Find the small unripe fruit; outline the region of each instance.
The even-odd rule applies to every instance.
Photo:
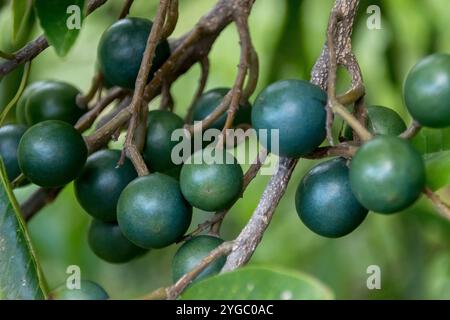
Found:
[[[91,224],[88,233],[88,242],[91,249],[97,256],[106,261],[113,263],[122,263],[127,262],[138,256],[145,254],[146,250],[137,246],[131,242],[125,237],[116,223],[105,222],[94,219]]]
[[[230,88],[218,88],[207,91],[194,103],[192,117],[193,122],[198,121],[202,121],[218,107],[228,92],[229,92]],[[234,120],[233,125],[236,126],[242,124],[251,124],[251,106],[249,102],[245,102],[240,104]],[[226,111],[208,127],[217,129],[222,130],[225,124],[227,116]]]
[[[335,238],[344,236],[350,233],[358,227],[364,220],[369,211],[361,205],[355,197],[351,189],[349,179],[349,171],[345,159],[341,158],[337,158],[317,165],[306,174],[300,183],[296,192],[295,201],[297,212],[300,218],[307,227],[314,232],[325,237]]]
[[[7,175],[9,180],[12,181],[20,175],[21,171],[19,166],[17,152],[20,140],[27,128],[22,125],[7,125],[0,128],[0,157],[1,157],[6,170]]]
[[[407,76],[404,86],[404,98],[406,106],[412,117],[418,121],[422,125],[434,128],[441,128],[450,126],[450,55],[441,53],[431,55],[423,59],[413,67]]]
[[[217,237],[205,235],[201,235],[192,238],[184,243],[177,251],[173,259],[172,268],[173,281],[175,282],[198,265],[210,252],[223,243],[223,240]],[[213,275],[219,273],[226,261],[226,257],[220,257],[212,263],[207,266],[193,281],[197,281]]]
[[[327,99],[326,93],[318,87],[306,81],[296,80],[284,80],[272,84],[262,91],[256,99],[252,111],[252,125],[257,131],[261,142],[268,150],[281,156],[287,157],[296,158],[309,154],[322,143],[326,135],[326,116],[325,107]],[[278,144],[278,151],[272,144],[272,128],[279,131],[279,141],[273,141]],[[261,134],[260,130],[267,130],[267,139],[261,139]]]
[[[27,120],[26,117],[26,106],[28,102],[29,97],[31,96],[33,92],[43,86],[48,82],[46,81],[38,81],[32,83],[26,87],[20,98],[17,103],[16,110],[16,119],[17,123],[28,126]]]
[[[159,173],[155,173],[142,177],[136,179],[125,188],[120,196],[117,207],[118,221],[121,230],[128,239],[137,245],[144,248],[163,248],[177,241],[187,230],[190,224],[192,215],[192,208],[182,196],[178,181],[168,176]]]
[[[53,291],[50,295],[52,299],[57,300],[105,300],[109,299],[109,297],[105,290],[99,285],[94,282],[86,280],[80,280],[80,289],[69,289],[65,283],[60,286]]]
[[[175,129],[182,129],[184,124],[183,120],[178,116],[172,112],[160,110],[153,110],[148,113],[148,126],[146,138],[146,142],[144,147],[143,154],[145,160],[151,171],[164,172],[173,168],[175,165],[172,161],[171,154],[173,148],[180,142],[171,140],[171,136]]]
[[[134,88],[149,35],[151,31],[153,23],[149,20],[141,18],[136,18],[132,17],[119,20],[107,29],[102,36],[98,48],[98,59],[100,68],[108,84],[122,87],[132,89]],[[155,54],[149,76],[149,80],[153,77],[154,73],[160,68],[170,55],[170,49],[167,40],[162,40],[158,45],[155,51]]]
[[[180,184],[182,193],[188,202],[195,207],[207,211],[216,211],[226,209],[236,201],[242,192],[243,180],[243,172],[241,167],[235,158],[230,154],[223,150],[223,156],[218,154],[217,160],[214,156],[209,157],[209,147],[208,149],[197,151],[182,167],[180,175]]]
[[[397,137],[389,136],[378,136],[362,145],[356,153],[351,163],[350,172],[350,184],[354,194],[361,204],[370,210],[380,213],[394,213],[405,209],[414,203],[418,199],[425,184],[425,168],[423,160],[421,156],[411,145],[408,141]]]
[[[64,122],[55,120],[48,120],[35,125],[27,130],[20,141],[18,151],[18,159],[21,170],[28,179],[33,183],[43,187],[56,187],[65,185],[71,181],[79,175],[86,161],[87,155],[87,147],[80,133],[70,125]]]
[[[84,168],[80,175],[75,181],[74,185],[76,198],[85,211],[95,218],[105,221],[113,222],[117,220],[116,208],[119,197],[123,189],[133,180],[138,176],[131,161],[126,157],[123,165],[117,166],[121,156],[121,152],[117,150],[101,150],[91,155],[88,159]]]

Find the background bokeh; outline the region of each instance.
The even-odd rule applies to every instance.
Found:
[[[298,219],[294,204],[294,194],[301,177],[315,162],[300,160],[288,189],[277,210],[273,220],[250,264],[255,265],[275,265],[308,273],[316,277],[331,288],[338,299],[423,299],[450,299],[450,223],[438,217],[426,200],[422,200],[405,212],[390,216],[370,214],[360,228],[347,237],[335,240],[326,239],[312,233]],[[424,55],[437,51],[450,53],[450,18],[450,1],[444,0],[412,1],[408,0],[364,1],[361,5],[354,32],[354,48],[361,65],[367,89],[367,103],[387,106],[397,110],[409,122],[402,101],[402,82],[409,68]],[[171,260],[177,246],[152,251],[143,257],[123,265],[108,264],[96,257],[88,248],[86,232],[91,218],[77,205],[71,184],[62,193],[58,199],[33,218],[29,224],[32,239],[50,288],[65,281],[67,265],[80,265],[83,278],[96,281],[106,288],[112,298],[129,298],[138,297],[158,287],[169,285],[171,281],[170,268]],[[257,92],[273,81],[288,78],[308,78],[309,72],[322,47],[332,0],[256,0],[250,22],[254,44],[260,57],[261,75]],[[61,79],[86,90],[95,71],[96,57],[96,46],[102,33],[117,17],[122,1],[110,0],[106,5],[87,18],[74,49],[64,58],[60,58],[50,48],[33,61],[31,80],[48,79]],[[211,72],[207,87],[232,86],[239,57],[238,37],[234,26],[230,26],[222,33],[211,52]],[[225,239],[233,239],[245,224],[257,203],[269,177],[258,176],[226,218],[222,234]],[[215,0],[180,0],[180,19],[173,37],[178,37],[192,28],[198,19],[215,4]],[[199,67],[195,66],[173,85],[177,113],[183,117],[195,91],[199,75]],[[366,26],[368,15],[365,10],[372,4],[380,5],[382,15],[382,30],[369,30]],[[150,18],[154,16],[156,1],[136,0],[130,15]],[[366,287],[368,265],[379,265],[382,273],[382,290],[371,290]],[[5,9],[0,15],[0,44],[8,43],[9,11]],[[195,211],[192,227],[209,217],[208,213]],[[36,188],[28,187],[15,191],[21,201]],[[342,92],[348,85],[348,76],[342,71],[339,86]],[[448,198],[449,191],[441,190],[441,195]],[[36,25],[34,37],[41,32]]]

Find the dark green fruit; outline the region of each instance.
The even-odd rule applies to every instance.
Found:
[[[206,92],[197,100],[193,108],[192,118],[193,122],[196,121],[201,121],[207,117],[211,113],[212,113],[221,102],[230,89],[228,88],[217,88]],[[240,105],[235,117],[233,125],[236,126],[242,124],[251,124],[251,106],[249,102],[247,102]],[[208,128],[213,128],[221,130],[224,126],[226,121],[227,113],[225,112]]]
[[[441,128],[450,126],[450,55],[446,54],[433,54],[423,59],[417,64],[412,69],[407,76],[404,86],[404,99],[408,110],[413,117],[422,125],[434,128]]]
[[[0,128],[0,157],[2,158],[6,171],[9,180],[12,181],[19,176],[21,172],[18,161],[17,152],[19,143],[21,138],[26,131],[26,127],[19,125],[7,125]]]
[[[63,186],[71,181],[79,175],[86,161],[87,155],[87,147],[80,133],[70,125],[64,122],[56,120],[48,120],[35,125],[27,130],[19,143],[18,154],[19,165],[22,171],[29,180],[35,184],[45,187],[52,187]]]
[[[381,106],[368,106],[367,109],[367,119],[366,126],[370,133],[380,135],[387,135],[398,136],[406,130],[406,125],[402,118],[393,110],[389,108]],[[351,127],[346,126],[344,133],[345,138],[348,140],[353,140],[353,135]]]
[[[273,153],[286,157],[298,158],[311,152],[321,144],[326,135],[325,125],[326,121],[326,116],[325,107],[327,99],[326,93],[318,87],[306,81],[298,80],[284,80],[272,84],[262,91],[257,98],[252,109],[252,125],[257,131],[261,144]],[[279,151],[272,143],[278,143],[278,141],[272,141],[272,129],[279,130]],[[264,138],[263,133],[259,130],[267,130],[267,139]]]
[[[106,300],[110,298],[103,288],[97,284],[91,281],[86,280],[82,280],[80,283],[80,289],[68,289],[65,283],[64,284],[55,289],[51,294],[51,298],[55,300]]]
[[[412,204],[418,199],[425,184],[425,169],[423,160],[420,154],[413,148],[409,142],[400,138],[391,136],[378,136],[364,144],[357,152],[352,161],[350,169],[350,183],[354,194],[361,204],[370,210],[381,213],[392,213],[400,211],[406,208]]]
[[[243,172],[241,167],[232,155],[225,152],[223,157],[220,156],[221,163],[216,163],[213,159],[208,157],[208,149],[198,151],[183,165],[180,175],[180,185],[183,195],[189,203],[193,206],[206,211],[216,211],[226,209],[238,199],[242,191],[243,181]]]
[[[143,177],[137,178],[124,189],[119,199],[117,209],[119,227],[127,238],[138,246],[149,249],[165,247],[177,241],[187,230],[190,224],[192,215],[192,208],[183,197],[180,190],[179,183],[174,179],[168,176],[158,173],[154,173]]]
[[[180,141],[171,141],[171,135],[174,130],[183,128],[184,123],[182,119],[172,112],[159,110],[153,110],[148,113],[148,129],[146,137],[146,141],[143,152],[144,158],[151,171],[163,172],[169,170],[175,166],[171,159],[171,154],[172,150]]]
[[[106,261],[113,263],[122,263],[127,262],[138,256],[142,255],[146,250],[137,246],[128,240],[123,234],[117,223],[109,223],[94,219],[91,224],[88,233],[88,242],[91,249],[97,256]]]
[[[121,152],[117,150],[102,150],[95,153],[89,157],[83,170],[80,175],[75,181],[74,185],[75,189],[75,193],[78,201],[85,211],[95,218],[105,221],[113,222],[117,220],[116,208],[119,197],[123,189],[133,180],[138,176],[130,160],[126,158],[123,165],[117,166],[121,156]]]
[[[100,41],[98,48],[98,60],[105,79],[108,84],[132,89],[135,85],[136,80],[146,46],[147,40],[153,24],[150,20],[139,18],[126,18],[116,22],[104,32]],[[167,40],[163,40],[158,44],[149,77],[151,79],[156,71],[160,68],[170,55],[170,49]]]
[[[43,86],[48,82],[46,81],[39,81],[31,84],[27,86],[19,100],[16,107],[16,119],[17,123],[24,125],[28,125],[26,117],[26,106],[28,102],[29,97],[31,96],[33,92]]]
[[[172,268],[173,281],[175,282],[185,274],[191,271],[195,267],[214,249],[224,242],[223,240],[217,237],[205,235],[201,235],[192,238],[184,243],[177,251],[173,259]],[[226,261],[226,257],[220,257],[203,270],[193,281],[197,281],[213,275],[219,273]]]
[[[50,120],[60,120],[68,123],[74,125],[80,117],[84,114],[85,110],[77,106],[76,98],[80,91],[73,86],[67,83],[56,81],[44,81],[42,82],[34,83],[30,88],[28,94],[24,96],[23,101],[18,107],[16,116],[23,119],[23,112],[25,115],[26,124],[30,126],[43,121]]]
[[[349,172],[345,159],[341,158],[337,158],[317,165],[306,174],[300,183],[297,190],[295,198],[296,209],[300,218],[307,227],[314,232],[325,237],[335,238],[344,236],[350,233],[358,227],[366,217],[368,210],[361,205],[355,197],[350,187]]]

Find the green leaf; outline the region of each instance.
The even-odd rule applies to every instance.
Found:
[[[16,41],[30,34],[34,25],[34,21],[33,0],[15,0],[12,5],[13,17],[13,40]]]
[[[423,128],[412,140],[413,145],[423,154],[435,153],[441,151],[450,150],[450,128],[443,129],[439,129]]]
[[[75,42],[78,36],[83,18],[84,18],[84,0],[35,0],[35,8],[46,37],[50,44],[55,48],[56,52],[59,56],[63,56],[67,54]],[[77,22],[79,22],[79,26],[76,26]],[[73,8],[75,11],[68,10]]]
[[[204,280],[194,284],[183,293],[182,299],[199,300],[197,299],[228,300],[275,300],[292,299],[299,300],[308,299],[312,300],[327,299],[332,299],[333,295],[330,290],[313,277],[296,271],[289,271],[276,268],[258,267],[245,267],[235,271],[218,275]]]
[[[445,151],[426,155],[425,160],[427,179],[427,186],[431,188],[434,191],[446,186],[450,185],[450,151]]]
[[[0,300],[21,300],[44,299],[46,295],[43,283],[43,278],[36,260],[24,222],[21,217],[17,202],[9,184],[3,164],[0,158],[0,264]]]

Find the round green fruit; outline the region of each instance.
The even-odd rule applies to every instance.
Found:
[[[205,235],[201,235],[192,238],[184,243],[177,251],[173,259],[172,268],[173,281],[175,282],[195,267],[213,250],[223,243],[223,240],[217,237]],[[226,261],[226,257],[220,257],[212,263],[207,266],[193,281],[197,281],[219,273]]]
[[[450,126],[450,55],[446,54],[433,54],[423,59],[417,64],[412,69],[407,76],[404,86],[404,99],[408,110],[414,119],[415,119],[422,125],[434,128],[441,128]]]
[[[75,289],[77,288],[71,289],[67,288],[66,284],[64,284],[55,289],[50,295],[52,299],[57,300],[105,300],[109,299],[109,297],[105,290],[99,285],[94,282],[86,280],[82,280],[80,283],[80,289]]]
[[[116,208],[119,197],[123,189],[133,180],[138,176],[131,161],[126,157],[122,166],[117,166],[121,156],[121,152],[117,150],[102,150],[95,153],[89,157],[83,170],[80,175],[75,181],[74,185],[75,189],[75,194],[78,201],[85,211],[95,218],[105,221],[113,222],[117,220]]]
[[[118,222],[122,231],[127,238],[138,246],[149,249],[152,248],[163,248],[179,240],[187,230],[190,224],[192,216],[192,208],[183,197],[181,193],[178,181],[168,176],[159,173],[155,173],[143,177],[137,178],[124,189],[119,199],[117,208]]]
[[[76,98],[80,92],[77,88],[67,83],[56,81],[44,81],[42,82],[34,83],[30,88],[28,93],[24,98],[23,105],[19,105],[16,116],[23,119],[23,112],[25,116],[26,124],[30,126],[46,120],[60,120],[68,123],[74,125],[80,117],[84,114],[85,110],[81,108],[77,105]]]
[[[146,137],[146,141],[143,152],[144,159],[151,171],[163,172],[173,168],[175,165],[172,161],[171,155],[172,149],[180,142],[171,140],[171,136],[175,129],[182,129],[184,124],[183,120],[178,116],[172,112],[160,110],[153,110],[148,113],[148,128]]]
[[[106,261],[113,263],[122,263],[127,262],[138,256],[145,254],[146,250],[137,246],[128,240],[123,234],[117,223],[102,222],[104,221],[94,219],[91,224],[88,233],[88,242],[91,249],[97,256]]]
[[[111,85],[132,89],[134,88],[136,80],[146,46],[148,37],[152,28],[153,23],[149,20],[141,18],[126,18],[118,21],[108,28],[103,34],[98,47],[98,59],[101,70],[107,83]],[[153,77],[154,73],[160,68],[170,55],[170,48],[167,40],[162,40],[157,46],[153,60],[152,67],[149,76],[149,80]]]
[[[17,152],[20,140],[26,130],[26,127],[19,125],[7,125],[0,128],[0,157],[1,157],[6,170],[7,175],[9,180],[12,181],[20,175],[21,171],[19,166]]]
[[[377,135],[388,135],[397,136],[404,132],[407,128],[405,123],[401,117],[393,110],[389,108],[381,106],[368,106],[367,109],[367,119],[366,126],[370,133]],[[347,125],[344,132],[344,137],[348,140],[353,140],[353,133],[351,128]]]
[[[353,192],[361,204],[370,210],[381,213],[392,213],[400,211],[408,207],[416,201],[425,185],[425,168],[423,160],[420,154],[413,148],[409,142],[400,138],[392,136],[378,136],[367,142],[357,151],[351,163],[350,172],[350,184]]]
[[[48,82],[46,81],[39,81],[31,84],[26,87],[19,100],[16,107],[16,119],[17,123],[28,126],[28,124],[26,116],[26,106],[28,102],[29,97],[31,96],[33,92],[43,86]]]
[[[252,125],[257,131],[261,144],[271,152],[286,157],[297,158],[308,154],[320,145],[326,136],[325,122],[326,124],[326,114],[325,107],[327,99],[326,93],[318,87],[306,81],[298,80],[284,80],[272,84],[262,91],[257,98],[252,109]],[[279,139],[272,138],[273,130],[278,130],[279,134]]]
[[[193,206],[206,211],[216,211],[226,209],[238,199],[242,191],[243,181],[243,172],[241,167],[234,157],[230,154],[222,150],[223,156],[218,154],[217,158],[213,156],[209,157],[209,148],[207,149],[198,151],[189,159],[185,163],[182,167],[180,175],[180,184],[183,195],[189,203]]]
[[[65,185],[71,181],[79,175],[86,161],[87,155],[87,148],[85,143],[81,134],[70,125],[65,122],[54,120],[48,120],[35,125],[27,130],[20,141],[18,151],[18,159],[21,170],[28,179],[33,183],[43,187],[56,187]]]
[[[218,88],[207,91],[203,94],[195,103],[193,107],[192,118],[192,122],[198,121],[202,121],[218,107],[228,92],[229,92],[230,88]],[[242,124],[251,124],[251,106],[249,102],[246,102],[239,105],[239,109],[236,113],[233,125],[236,126]],[[213,122],[209,128],[213,128],[217,129],[222,130],[225,124],[227,116],[225,111],[218,119]]]
[[[355,197],[350,187],[349,172],[345,159],[338,158],[324,162],[316,166],[305,175],[298,187],[295,198],[296,209],[299,216],[302,221],[309,229],[318,234],[325,237],[336,238],[344,236],[350,233],[358,227],[364,220],[369,211],[361,205]]]

